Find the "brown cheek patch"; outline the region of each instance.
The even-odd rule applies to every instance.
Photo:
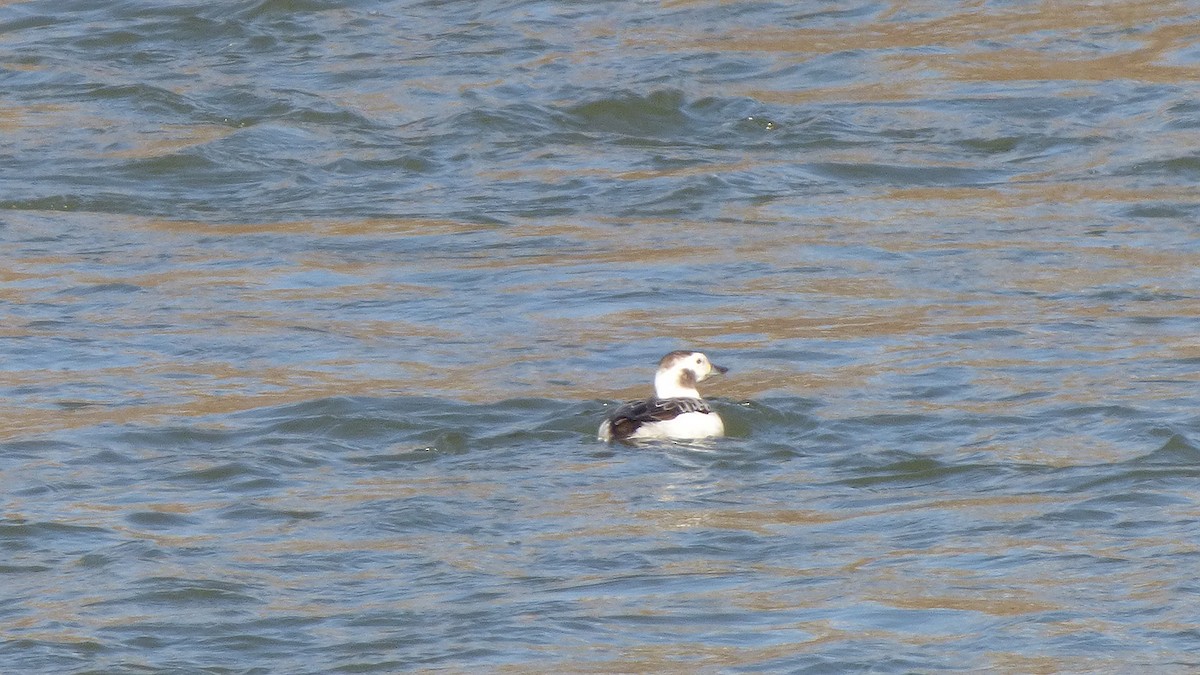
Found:
[[[689,369],[685,369],[680,373],[679,380],[680,387],[695,388],[697,381],[695,372]]]

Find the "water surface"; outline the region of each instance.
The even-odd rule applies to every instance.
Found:
[[[568,672],[1190,672],[1200,664],[1195,617],[1200,461],[1200,307],[1198,3],[1105,2],[1063,7],[1025,3],[511,2],[254,2],[0,3],[0,552],[0,664],[16,673]],[[714,443],[611,448],[595,441],[596,425],[615,402],[647,394],[653,366],[665,351],[699,347],[732,371],[706,388],[731,435]]]

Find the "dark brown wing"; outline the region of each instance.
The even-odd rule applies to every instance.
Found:
[[[613,437],[619,439],[627,438],[637,431],[643,424],[669,420],[686,413],[693,412],[711,413],[711,409],[705,401],[695,398],[653,398],[645,400],[628,402],[617,409],[608,419]]]

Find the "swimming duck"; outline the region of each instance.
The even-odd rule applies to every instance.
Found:
[[[653,439],[698,439],[725,435],[723,420],[701,397],[696,388],[697,383],[711,376],[727,372],[727,368],[712,364],[704,353],[689,351],[674,351],[661,358],[654,380],[656,395],[645,400],[628,402],[617,408],[599,427],[598,436],[601,441]]]

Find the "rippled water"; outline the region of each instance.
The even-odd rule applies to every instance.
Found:
[[[1200,236],[1200,4],[1193,2],[1018,3],[748,2],[47,2],[0,2],[0,581],[0,671],[30,673],[300,673],[408,671],[685,672],[1189,672],[1200,666],[1197,577],[1200,573]],[[609,447],[595,441],[597,423],[614,402],[645,394],[658,357],[678,347],[702,348],[732,371],[706,388],[731,435],[712,444]]]

